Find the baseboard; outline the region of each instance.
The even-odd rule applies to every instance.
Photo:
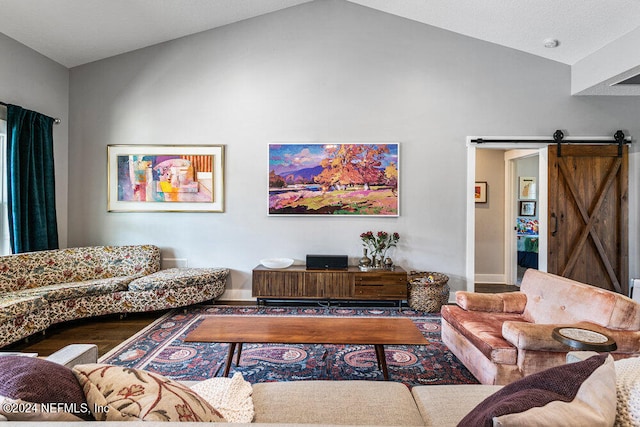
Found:
[[[474,280],[475,278],[475,283],[498,284],[502,284],[506,283],[506,276],[503,274],[476,274]]]
[[[240,301],[255,302],[256,298],[252,296],[252,291],[244,289],[227,289],[219,298],[220,301]]]

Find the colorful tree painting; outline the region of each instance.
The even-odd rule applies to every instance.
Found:
[[[399,181],[399,148],[397,143],[380,143],[376,144],[270,144],[269,149],[269,214],[276,215],[299,214],[330,215],[359,215],[398,216],[399,212],[398,185]]]

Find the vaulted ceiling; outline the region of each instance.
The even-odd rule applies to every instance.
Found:
[[[640,2],[636,0],[539,0],[523,1],[501,0],[344,0],[405,18],[533,54],[572,66],[572,71],[585,72],[591,80],[599,73],[593,67],[601,67],[607,71],[597,78],[601,86],[619,94],[633,94],[638,85],[623,87],[610,85],[640,72],[640,50],[635,42],[640,40]],[[340,0],[57,0],[53,2],[38,0],[0,0],[0,32],[69,68],[137,49],[312,1],[344,1]],[[544,47],[547,39],[557,39],[558,46],[553,48]],[[581,83],[573,92],[589,88],[592,82]]]

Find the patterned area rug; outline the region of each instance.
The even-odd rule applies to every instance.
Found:
[[[204,316],[252,315],[259,322],[261,316],[324,316],[409,317],[422,332],[430,343],[426,346],[384,346],[391,380],[402,382],[409,386],[433,384],[469,384],[478,383],[475,378],[440,340],[440,315],[408,310],[400,312],[395,309],[375,308],[269,307],[244,307],[218,305],[191,307],[186,314],[181,310],[171,311],[137,334],[101,358],[100,362],[152,371],[168,377],[185,381],[198,381],[222,374],[229,344],[187,343],[183,341],[186,335],[197,326]],[[383,380],[382,372],[378,369],[374,347],[363,345],[304,345],[244,344],[240,366],[232,365],[231,374],[235,371],[241,372],[246,380],[252,383],[271,381],[284,381],[320,379],[343,380],[357,379],[364,380]]]

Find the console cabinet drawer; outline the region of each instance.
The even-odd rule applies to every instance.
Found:
[[[392,299],[396,300],[401,299],[403,300],[407,298],[407,283],[402,284],[384,285],[383,284],[377,285],[373,284],[361,285],[355,285],[355,297],[378,297],[384,299]]]
[[[356,286],[361,285],[402,285],[407,286],[407,277],[406,273],[402,274],[397,274],[395,272],[369,272],[355,273],[355,282]]]

